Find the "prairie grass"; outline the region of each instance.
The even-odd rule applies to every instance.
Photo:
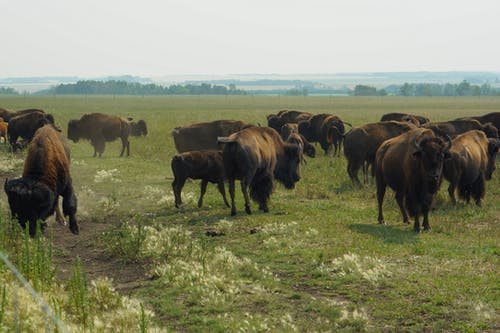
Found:
[[[244,332],[325,332],[423,332],[495,332],[500,326],[499,260],[500,218],[500,175],[495,173],[488,186],[482,208],[462,203],[450,205],[444,181],[430,219],[432,233],[415,234],[410,226],[404,225],[391,191],[387,191],[384,207],[387,225],[378,225],[374,182],[357,189],[347,177],[345,157],[325,157],[321,153],[302,167],[302,179],[291,192],[278,184],[270,202],[270,213],[264,214],[254,209],[254,215],[244,214],[242,195],[237,191],[236,202],[239,214],[231,218],[214,185],[208,187],[204,208],[197,209],[199,182],[187,182],[183,190],[184,206],[174,209],[170,161],[175,151],[170,133],[175,126],[218,119],[239,119],[265,126],[265,116],[284,108],[334,113],[355,126],[376,121],[386,112],[406,112],[420,114],[437,121],[500,110],[500,98],[414,98],[392,97],[357,98],[345,97],[185,96],[149,97],[109,96],[49,97],[0,97],[0,106],[9,109],[38,107],[52,113],[65,133],[67,121],[88,112],[102,112],[147,120],[150,135],[131,139],[131,156],[119,159],[120,143],[108,143],[102,158],[92,158],[93,150],[88,142],[70,143],[72,154],[72,175],[79,206],[78,216],[84,229],[94,221],[115,221],[94,245],[105,248],[108,254],[125,262],[147,265],[149,281],[133,291],[133,300],[116,294],[111,280],[87,283],[86,288],[92,307],[90,314],[95,330],[107,331],[112,322],[119,328],[132,322],[138,331],[160,327],[175,331]],[[21,173],[24,153],[13,155],[2,149],[0,153],[0,175],[12,176]],[[72,318],[64,288],[57,303],[64,318]],[[9,215],[3,192],[0,207],[3,220]],[[98,314],[111,310],[118,315],[112,320]],[[155,312],[141,318],[141,304]],[[7,300],[10,304],[11,285],[6,283]],[[127,317],[121,310],[130,306],[133,314]],[[207,230],[215,230],[219,237],[207,237]]]

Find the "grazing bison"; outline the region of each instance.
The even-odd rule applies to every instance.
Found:
[[[490,123],[482,124],[478,121],[473,119],[464,119],[460,120],[455,120],[443,122],[433,122],[422,125],[423,128],[427,128],[432,130],[436,132],[436,134],[444,136],[447,135],[453,138],[458,135],[466,132],[472,130],[481,130],[485,133],[487,137],[492,138],[498,138],[498,129]]]
[[[376,151],[384,141],[416,128],[413,124],[405,122],[388,121],[371,123],[358,127],[354,128],[345,135],[344,142],[344,154],[348,162],[347,171],[352,181],[356,184],[361,185],[358,176],[359,169],[363,166],[364,182],[368,183],[368,166],[374,164]],[[372,165],[372,176],[374,170]]]
[[[293,110],[282,110],[275,114],[271,114],[267,116],[268,126],[275,129],[276,131],[280,132],[281,127],[287,123],[298,123],[302,121],[307,120],[313,115],[308,112]]]
[[[34,111],[32,112],[26,113],[15,116],[10,119],[9,124],[9,128],[8,135],[10,144],[13,152],[17,151],[17,139],[20,137],[30,142],[33,137],[38,129],[47,124],[54,125],[54,119],[52,115],[44,112],[38,111]]]
[[[144,120],[140,120],[136,122],[132,121],[129,122],[130,126],[130,135],[133,136],[147,136],[148,132],[146,123]]]
[[[451,146],[451,140],[448,136],[448,143],[435,135],[433,131],[419,128],[407,132],[386,141],[381,145],[376,154],[375,173],[377,190],[378,210],[378,223],[385,224],[382,209],[386,186],[391,187],[395,192],[395,197],[400,208],[404,223],[409,224],[408,214],[415,218],[414,231],[420,232],[419,216],[423,213],[423,226],[425,230],[430,230],[428,215],[433,199],[441,184],[443,163]]]
[[[417,115],[413,115],[404,113],[389,113],[382,116],[380,121],[392,121],[390,120],[397,121],[410,122],[417,126],[430,122],[429,118]],[[419,123],[415,123],[415,119],[417,122]]]
[[[307,155],[309,157],[314,158],[315,156],[315,148],[312,144],[307,141],[304,136],[298,133],[292,133],[285,141],[289,143],[296,144],[300,147],[302,148],[303,154]]]
[[[493,124],[496,128],[500,130],[500,112],[491,112],[493,113],[489,113],[482,116],[477,116],[467,117],[473,119],[474,119],[479,121],[480,123],[485,124],[489,122]]]
[[[175,207],[179,208],[182,203],[181,192],[187,178],[198,179],[202,179],[200,197],[198,203],[198,207],[202,207],[203,199],[208,182],[216,183],[226,206],[229,207],[226,197],[224,185],[225,175],[223,162],[222,151],[208,150],[196,151],[185,152],[174,156],[171,163],[174,179],[172,185],[175,198]]]
[[[219,145],[217,139],[220,136],[227,136],[246,128],[255,126],[241,121],[231,120],[219,120],[210,122],[197,123],[186,126],[175,128],[172,133],[176,149],[180,153],[196,150],[219,150]]]
[[[471,195],[479,207],[485,192],[485,180],[490,180],[495,169],[495,162],[499,147],[499,141],[496,139],[488,139],[482,131],[477,130],[473,130],[464,133],[453,139],[450,151],[450,158],[444,161],[443,175],[450,183],[448,190],[452,203],[456,202],[454,193],[458,185],[459,196],[469,204]]]
[[[309,142],[319,142],[321,137],[321,132],[323,121],[328,117],[333,115],[330,114],[318,114],[314,115],[307,120],[299,122],[298,127],[299,133],[303,135]]]
[[[63,196],[63,212],[65,216],[69,216],[69,227],[72,233],[79,234],[79,228],[75,216],[77,209],[77,200],[75,196],[69,170],[70,156],[69,149],[62,135],[50,125],[45,125],[37,131],[28,148],[28,153],[25,161],[23,174],[21,178],[5,181],[4,189],[7,195],[12,216],[16,218],[24,229],[29,222],[29,232],[32,237],[36,234],[36,220],[44,220],[56,211],[57,219],[59,223],[63,221],[58,205],[59,195]]]
[[[68,130],[67,135],[69,139],[76,143],[82,138],[90,140],[90,142],[94,149],[94,158],[98,153],[100,158],[105,148],[105,142],[113,141],[120,137],[122,145],[120,156],[121,158],[123,155],[126,148],[127,151],[127,156],[129,156],[130,150],[130,144],[128,140],[128,137],[130,133],[130,126],[128,120],[120,117],[99,113],[91,113],[89,114],[85,114],[78,120],[70,120],[68,124]]]
[[[229,190],[231,198],[231,215],[236,215],[236,210],[234,198],[235,194],[235,179],[240,180],[245,202],[245,210],[247,214],[251,214],[248,191],[250,186],[250,197],[258,203],[261,210],[268,213],[268,201],[273,189],[274,178],[290,189],[294,188],[296,182],[300,180],[300,162],[302,158],[301,148],[295,144],[285,143],[274,129],[267,127],[248,128],[224,138],[218,139],[225,144],[223,151],[224,166],[229,183]]]

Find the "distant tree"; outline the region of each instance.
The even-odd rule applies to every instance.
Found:
[[[377,89],[374,87],[369,86],[365,85],[356,85],[353,92],[354,96],[376,96],[377,94]]]
[[[8,87],[0,87],[0,94],[3,95],[17,95],[19,94],[15,89]]]
[[[467,80],[463,80],[458,86],[456,89],[457,95],[462,96],[468,96],[472,95],[471,91],[471,87],[470,83]]]
[[[405,82],[403,86],[401,86],[400,91],[402,96],[411,96],[411,85]]]

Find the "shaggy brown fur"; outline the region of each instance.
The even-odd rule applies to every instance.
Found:
[[[46,125],[38,130],[29,146],[22,178],[6,181],[5,190],[8,196],[12,215],[18,218],[20,223],[24,228],[29,221],[30,236],[35,236],[37,219],[44,220],[56,211],[58,221],[62,223],[63,219],[58,206],[58,199],[59,195],[63,196],[63,214],[69,217],[70,222],[69,227],[74,234],[78,234],[79,230],[75,215],[77,207],[76,198],[74,194],[69,168],[70,158],[69,148],[61,134],[50,125]]]
[[[218,150],[221,148],[217,140],[218,137],[223,137],[228,136],[245,128],[254,127],[254,125],[248,124],[241,121],[231,120],[217,120],[217,121],[197,123],[181,127],[176,127],[172,132],[172,134],[176,148],[179,153],[196,150]]]
[[[17,139],[20,137],[30,142],[33,137],[38,129],[47,124],[54,125],[54,120],[53,116],[42,111],[34,110],[29,110],[30,112],[22,113],[11,118],[9,122],[9,128],[8,135],[10,144],[13,152],[17,150],[18,145],[16,145]]]
[[[408,215],[415,217],[414,230],[420,232],[419,216],[423,213],[423,226],[425,230],[430,230],[428,219],[428,213],[431,207],[433,199],[441,184],[443,163],[451,146],[451,139],[446,143],[440,138],[435,135],[432,130],[417,128],[385,141],[376,152],[375,172],[377,189],[378,213],[378,223],[385,224],[382,209],[386,186],[391,187],[395,192],[396,200],[400,208],[404,223],[409,223]]]

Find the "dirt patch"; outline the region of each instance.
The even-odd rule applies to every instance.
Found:
[[[116,225],[118,221],[114,222],[113,219],[107,219],[107,223],[88,221],[79,221],[80,235],[73,235],[69,230],[69,228],[56,223],[52,217],[48,222],[53,233],[54,255],[54,262],[57,268],[57,277],[63,281],[68,279],[71,275],[72,266],[79,256],[89,282],[99,277],[107,277],[113,279],[113,284],[118,292],[129,296],[135,289],[139,288],[148,282],[149,278],[146,274],[146,269],[143,265],[136,263],[124,263],[118,258],[113,257],[106,253],[102,243],[98,241],[102,234]]]

